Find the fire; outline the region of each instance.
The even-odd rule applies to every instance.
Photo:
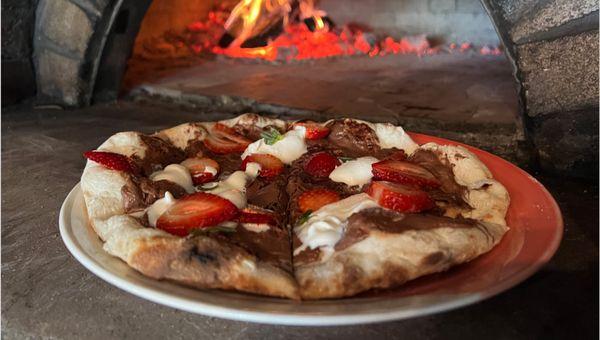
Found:
[[[241,46],[247,40],[263,32],[273,25],[277,20],[285,18],[286,24],[291,7],[290,1],[286,0],[241,0],[234,8],[225,24],[225,29],[236,37],[230,45],[234,48]]]
[[[316,8],[314,0],[241,0],[230,12],[222,7],[209,13],[208,20],[189,24],[185,35],[175,44],[187,46],[195,55],[208,52],[233,58],[246,58],[280,62],[285,61],[359,55],[374,57],[399,54],[429,55],[443,51],[450,53],[475,51],[484,55],[497,55],[503,53],[499,48],[486,46],[476,49],[471,43],[450,44],[443,46],[432,47],[425,35],[399,38],[384,37],[350,26],[336,27],[325,11]],[[228,36],[227,44],[223,44],[223,37]]]
[[[314,0],[301,0],[296,8],[300,11],[296,13],[291,9],[295,8],[291,0],[241,0],[232,11],[224,26],[228,34],[235,37],[227,47],[216,47],[212,49],[213,53],[236,58],[259,58],[271,61],[280,60],[320,58],[345,55],[365,54],[373,57],[379,55],[406,53],[414,53],[423,54],[432,52],[426,39],[422,39],[416,43],[403,39],[396,41],[390,37],[377,41],[376,37],[367,38],[367,34],[359,30],[352,30],[345,28],[340,31],[333,30],[325,19],[327,15],[326,11],[316,8]],[[272,27],[280,19],[283,23],[283,31],[273,39],[266,41],[265,47],[244,48],[243,44],[250,39],[259,36]],[[293,16],[297,16],[296,22],[290,22]]]

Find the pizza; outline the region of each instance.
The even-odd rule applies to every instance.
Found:
[[[508,230],[505,219],[510,199],[505,187],[494,179],[488,168],[467,148],[429,143],[418,146],[401,127],[386,123],[373,123],[355,119],[336,119],[318,123],[313,121],[288,121],[252,114],[246,114],[217,122],[187,123],[148,135],[138,132],[121,132],[112,136],[96,149],[83,154],[88,160],[81,178],[81,186],[90,223],[103,243],[103,249],[146,276],[202,289],[222,289],[293,299],[316,299],[349,297],[369,290],[391,288],[427,274],[445,271],[456,265],[470,261],[492,249]]]

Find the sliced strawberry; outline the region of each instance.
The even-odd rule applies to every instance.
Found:
[[[260,164],[261,168],[259,175],[260,177],[269,178],[279,175],[284,169],[284,165],[281,160],[274,156],[267,154],[251,154],[244,159],[241,165],[241,169],[246,170],[247,163],[254,162]]]
[[[310,121],[305,122],[298,122],[293,124],[292,127],[298,126],[302,126],[306,128],[305,137],[306,139],[313,140],[325,138],[330,132],[329,128],[318,123]]]
[[[411,185],[426,188],[436,188],[441,185],[440,181],[433,176],[428,170],[418,165],[412,163],[396,160],[383,160],[372,165],[372,172],[375,180],[381,180],[394,182],[402,184]]]
[[[238,209],[233,203],[226,199],[210,193],[199,192],[187,196],[179,200],[159,217],[157,221],[157,228],[164,230],[172,234],[180,236],[185,236],[193,229],[214,226],[220,223],[234,219],[238,214]]]
[[[243,209],[240,213],[238,220],[241,223],[252,223],[261,224],[276,225],[276,218],[274,213],[268,210],[256,208],[252,208],[248,207]]]
[[[208,149],[214,153],[219,154],[242,153],[251,142],[250,140],[238,134],[231,128],[223,124],[217,123],[213,127],[210,132],[205,138],[203,142]]]
[[[324,206],[328,204],[336,202],[340,200],[339,194],[333,190],[318,188],[320,189],[315,189],[309,190],[301,194],[298,200],[298,204],[299,208],[303,213],[309,211],[315,211]]]
[[[329,175],[335,168],[341,164],[340,160],[327,152],[318,152],[311,156],[307,161],[304,166],[304,170],[311,175],[315,177],[328,177]]]
[[[130,173],[136,172],[137,168],[129,157],[119,154],[110,152],[98,151],[88,151],[83,154],[85,158],[95,162],[107,168],[114,170],[122,171]]]
[[[384,181],[375,181],[370,184],[366,191],[378,204],[386,208],[402,212],[415,213],[433,208],[434,204],[433,200],[429,197],[427,193],[419,189],[395,183]]]
[[[201,158],[189,158],[182,162],[181,165],[185,166],[189,171],[193,181],[194,185],[198,185],[206,183],[214,180],[219,171],[219,164],[215,160],[205,157]],[[213,169],[217,172],[214,173],[207,171],[207,166]]]

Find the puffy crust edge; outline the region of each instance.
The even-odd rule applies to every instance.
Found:
[[[353,295],[374,288],[390,288],[428,274],[445,271],[454,265],[467,262],[488,251],[500,241],[506,230],[506,226],[490,223],[483,223],[477,228],[459,229],[441,228],[417,231],[413,230],[397,234],[374,231],[367,238],[340,252],[336,252],[327,261],[295,268],[295,274],[300,286],[300,291],[303,299],[335,298]]]

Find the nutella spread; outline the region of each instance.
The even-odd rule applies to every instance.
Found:
[[[282,176],[274,180],[266,180],[262,178],[258,178],[247,187],[246,192],[248,203],[254,205],[259,206],[265,209],[273,210],[278,213],[285,214],[285,211],[287,199],[285,188],[285,180]]]
[[[318,261],[320,258],[320,249],[311,249],[307,247],[297,254],[294,255],[294,264],[299,265],[306,264]],[[298,238],[295,233],[292,233],[293,242],[292,249],[296,249],[302,246],[302,242]]]
[[[382,208],[370,208],[359,211],[349,217],[344,236],[335,246],[335,250],[343,250],[367,237],[371,230],[376,230],[391,233],[401,233],[410,230],[423,230],[439,228],[472,228],[477,226],[477,221],[469,219],[456,219],[440,216],[425,214],[406,214]]]
[[[143,159],[135,159],[137,165],[141,167],[146,176],[150,175],[153,172],[167,165],[175,163],[179,163],[185,159],[185,154],[179,149],[167,142],[157,137],[142,135],[140,135],[142,142],[146,144],[147,148],[145,155]]]
[[[434,152],[429,150],[419,149],[409,157],[409,161],[417,164],[428,170],[430,172],[440,181],[441,185],[438,190],[433,190],[428,192],[433,199],[438,200],[445,201],[456,204],[464,208],[468,208],[470,206],[464,201],[464,196],[467,191],[467,188],[458,184],[455,179],[452,169],[452,165],[448,162],[442,162]]]
[[[255,141],[261,138],[261,134],[265,131],[269,131],[271,129],[279,130],[280,134],[285,132],[280,130],[275,126],[270,125],[263,128],[253,124],[246,124],[248,125],[241,124],[237,124],[232,127],[238,133],[253,141]]]
[[[222,233],[219,237],[226,237],[234,243],[243,248],[260,259],[270,263],[291,273],[292,271],[292,262],[288,239],[289,240],[288,231],[274,226],[272,226],[266,231],[260,233],[251,231],[238,225],[234,233]]]
[[[371,155],[378,153],[381,149],[379,145],[378,139],[374,131],[366,124],[347,119],[342,120],[337,120],[328,126],[331,130],[331,131],[328,137],[329,142],[345,151],[346,156],[357,157]]]
[[[137,178],[132,177],[132,181],[121,188],[121,191],[124,203],[124,209],[126,213],[129,213],[142,210],[164,196],[167,191],[171,193],[176,198],[180,198],[187,194],[186,190],[175,183],[165,180],[153,181],[145,177]]]

